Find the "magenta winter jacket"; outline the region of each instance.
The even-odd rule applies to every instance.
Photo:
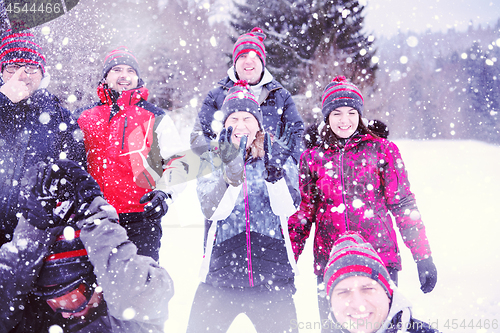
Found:
[[[310,232],[312,223],[316,222],[314,246],[315,274],[322,275],[333,244],[340,234],[348,230],[357,231],[376,249],[386,266],[401,270],[401,260],[390,212],[394,216],[404,241],[412,253],[415,260],[421,260],[432,254],[426,237],[424,225],[421,219],[400,153],[396,145],[390,141],[365,134],[355,136],[348,140],[344,148],[334,147],[327,150],[318,147],[306,150],[301,156],[299,181],[302,198],[300,208],[289,220],[289,232],[296,259],[300,255]]]

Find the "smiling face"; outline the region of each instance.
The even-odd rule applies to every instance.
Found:
[[[357,129],[359,124],[359,114],[357,110],[349,106],[344,106],[334,109],[330,114],[328,120],[331,128],[334,134],[335,134],[340,138],[347,138],[351,136]]]
[[[236,61],[235,68],[237,73],[240,80],[245,80],[251,85],[257,84],[260,80],[263,69],[263,65],[260,59],[254,51],[249,51],[251,52],[241,54]]]
[[[351,333],[369,333],[377,331],[386,319],[389,311],[390,300],[381,285],[374,280],[365,276],[352,276],[343,280],[336,285],[332,292],[330,302],[334,316],[337,322],[348,329]]]
[[[116,65],[109,71],[106,78],[106,82],[110,88],[116,91],[120,92],[132,89],[137,88],[138,84],[138,77],[136,72],[131,66],[125,65]]]
[[[230,114],[226,120],[224,126],[226,129],[231,125],[233,129],[231,140],[235,146],[239,146],[240,141],[242,136],[248,136],[247,144],[247,148],[249,148],[251,144],[255,139],[256,135],[259,130],[259,124],[257,120],[251,113],[244,111],[238,111]]]

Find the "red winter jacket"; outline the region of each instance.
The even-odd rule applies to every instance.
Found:
[[[301,156],[299,180],[302,198],[300,208],[289,220],[289,232],[296,258],[300,255],[311,229],[312,223],[316,223],[314,247],[315,271],[316,275],[322,275],[333,244],[340,234],[349,230],[358,231],[376,250],[386,265],[401,271],[401,260],[390,212],[394,216],[404,241],[412,253],[415,260],[420,260],[432,254],[426,237],[424,225],[421,219],[400,153],[396,145],[389,141],[366,134],[355,136],[348,140],[344,148],[334,147],[330,149],[314,148],[306,150]]]
[[[78,123],[84,135],[84,141],[87,154],[87,161],[88,171],[100,186],[107,201],[117,209],[118,213],[142,212],[144,205],[139,203],[140,198],[146,193],[156,188],[176,196],[175,190],[167,185],[174,177],[177,181],[186,171],[180,160],[180,156],[174,154],[182,150],[179,135],[170,117],[161,109],[147,102],[148,90],[143,87],[131,90],[123,91],[116,101],[115,107],[118,111],[114,116],[110,117],[113,101],[101,84],[98,89],[98,94],[101,99],[100,103],[83,111],[78,118]]]

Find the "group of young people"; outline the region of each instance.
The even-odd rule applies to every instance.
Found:
[[[238,38],[233,47],[233,66],[205,99],[191,134],[191,150],[199,156],[197,190],[205,222],[204,254],[200,283],[193,300],[187,332],[226,332],[236,316],[245,312],[258,332],[298,332],[294,300],[296,264],[314,223],[314,271],[318,278],[318,304],[323,332],[435,332],[430,326],[412,318],[408,302],[397,292],[397,272],[402,268],[392,217],[417,264],[422,292],[432,292],[438,277],[421,217],[397,146],[368,128],[363,121],[364,99],[358,87],[343,77],[336,77],[325,88],[322,98],[323,123],[304,132],[304,124],[290,94],[266,68],[265,32],[258,27]],[[0,329],[6,332],[41,332],[55,326],[67,332],[160,332],[168,314],[167,305],[173,294],[173,282],[165,269],[158,265],[162,218],[185,185],[191,166],[172,119],[162,110],[147,102],[148,92],[140,75],[138,61],[126,47],[119,47],[105,56],[101,80],[97,86],[98,102],[71,115],[40,83],[49,79],[42,50],[31,33],[11,33],[2,38],[0,57],[3,81],[0,90],[1,145],[6,151],[0,174],[2,247],[0,253],[2,286],[13,285],[13,289],[1,288]]]

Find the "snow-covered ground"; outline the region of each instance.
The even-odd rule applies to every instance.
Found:
[[[500,147],[474,141],[403,141],[395,141],[401,151],[420,210],[422,214],[438,271],[438,285],[429,295],[420,292],[417,271],[409,251],[399,238],[403,261],[403,269],[399,277],[400,290],[413,304],[413,311],[416,318],[429,322],[442,332],[500,332],[500,213],[500,197],[497,192],[500,187]],[[170,272],[175,284],[175,295],[169,305],[170,317],[165,326],[165,332],[185,333],[192,300],[199,281],[198,276],[203,250],[203,220],[195,190],[195,182],[191,181],[186,190],[172,206],[163,222],[164,226],[160,262]],[[299,333],[315,333],[321,331],[312,327],[319,322],[316,300],[316,279],[312,272],[312,239],[310,239],[298,263],[301,274],[296,279],[297,292],[295,296],[299,324],[303,327]],[[240,316],[235,321],[228,332],[251,333],[255,331],[246,316]]]

